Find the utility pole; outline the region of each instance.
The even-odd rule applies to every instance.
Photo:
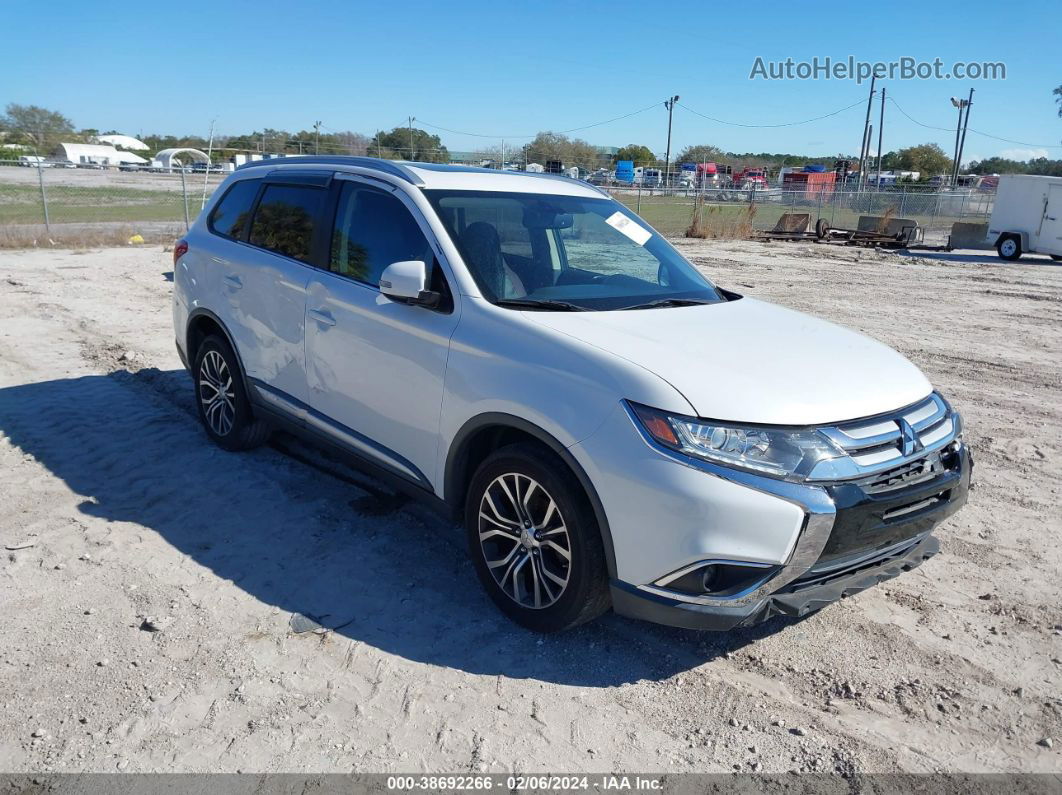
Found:
[[[958,115],[954,148],[953,151],[953,161],[950,173],[950,181],[953,188],[956,186],[958,150],[963,116],[963,100],[952,97],[951,102],[958,110]]]
[[[881,184],[882,150],[884,116],[886,93],[886,88],[883,86],[881,90],[881,102],[878,132],[878,147],[876,167],[876,176],[877,186],[880,190]]]
[[[866,164],[868,172],[872,160],[870,150],[871,143],[873,139],[874,126],[872,123],[868,128],[867,132],[866,155]],[[868,189],[868,178],[863,180],[864,189]],[[865,177],[869,178],[869,172]]]
[[[951,173],[951,178],[952,188],[957,187],[957,180],[960,167],[961,154],[960,150],[962,139],[964,135],[964,110],[966,110],[967,121],[968,119],[968,108],[972,101],[972,97],[973,89],[971,89],[969,100],[959,99],[951,97],[951,102],[958,110],[958,118],[956,132],[955,146],[953,163]]]
[[[664,105],[668,111],[668,128],[665,161],[665,178],[664,185],[665,191],[668,186],[670,181],[670,153],[672,126],[673,108],[679,99],[679,95],[675,95],[664,102]]]
[[[863,134],[863,142],[860,155],[860,171],[859,184],[861,189],[865,186],[866,178],[865,162],[868,157],[870,141],[869,137],[870,117],[875,90],[876,74],[872,74]]]
[[[957,163],[957,169],[956,176],[961,167],[961,163],[968,124],[974,89],[971,87],[966,105],[966,111],[958,150]]]
[[[412,124],[415,119],[412,115],[408,117],[409,125],[410,151],[410,155],[409,160],[411,161],[415,160],[414,151],[414,146],[413,129]]]
[[[320,120],[314,122],[315,136],[315,155],[319,155],[319,139],[320,127],[322,123]]]

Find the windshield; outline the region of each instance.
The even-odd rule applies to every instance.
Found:
[[[718,302],[725,300],[712,284],[693,267],[664,238],[649,229],[635,215],[613,199],[502,192],[429,190],[425,191],[485,297],[496,304],[549,311],[606,310]]]

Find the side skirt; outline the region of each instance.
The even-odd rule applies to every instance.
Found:
[[[396,456],[397,460],[405,462],[401,470],[366,452],[379,446],[350,429],[340,426],[345,432],[340,436],[320,427],[324,422],[335,424],[306,405],[304,410],[290,411],[275,400],[262,397],[267,387],[252,379],[249,397],[254,405],[256,414],[274,426],[327,451],[335,455],[344,463],[380,481],[392,489],[420,502],[448,519],[452,519],[454,515],[452,508],[434,493],[430,483],[413,465]],[[348,434],[362,443],[356,447],[344,441]],[[317,423],[307,422],[304,412],[314,412]],[[303,406],[292,399],[292,406]]]

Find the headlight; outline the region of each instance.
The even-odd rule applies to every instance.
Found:
[[[637,404],[630,405],[645,431],[660,444],[680,452],[727,466],[794,481],[803,480],[816,464],[823,460],[841,457],[845,454],[833,445],[826,437],[814,430],[792,430],[763,427],[742,426],[706,421],[680,415],[674,415]]]

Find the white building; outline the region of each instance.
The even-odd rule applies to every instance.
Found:
[[[113,146],[105,145],[74,143],[60,143],[54,153],[54,159],[62,161],[66,161],[80,165],[94,164],[104,166],[115,166],[128,163],[133,164],[148,164],[147,160],[133,153],[120,151]]]
[[[151,148],[141,141],[133,137],[119,134],[100,135],[96,139],[98,143],[130,151],[147,151]]]

